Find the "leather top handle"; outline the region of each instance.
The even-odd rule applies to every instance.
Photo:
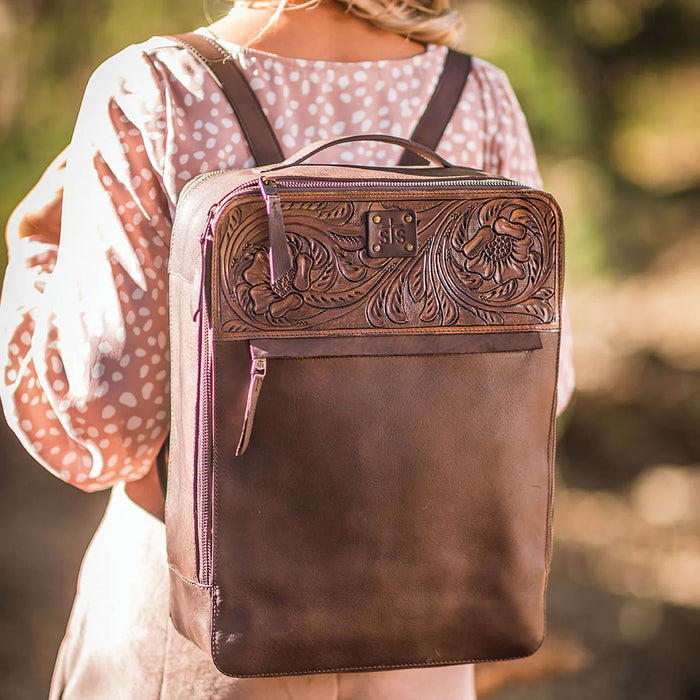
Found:
[[[313,156],[332,147],[342,144],[361,141],[380,142],[398,146],[423,158],[430,163],[441,167],[450,168],[454,166],[432,150],[416,142],[406,139],[389,135],[379,134],[360,134],[318,141],[311,144],[301,149],[284,161],[274,166],[255,169],[261,173],[269,173],[282,168],[299,165]]]

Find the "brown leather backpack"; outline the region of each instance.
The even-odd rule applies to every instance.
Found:
[[[563,236],[559,209],[550,195],[473,169],[453,166],[422,144],[382,135],[348,137],[311,147],[282,163],[272,130],[217,46],[200,37],[192,40],[225,85],[238,80],[233,103],[260,167],[203,174],[181,194],[172,235],[170,265],[172,412],[166,510],[167,549],[171,573],[171,616],[178,630],[206,650],[222,673],[242,677],[419,667],[518,657],[535,652],[544,635],[544,598],[550,556],[556,392],[563,265]],[[307,157],[358,139],[386,141],[423,157],[429,164],[375,168],[308,164]],[[422,121],[424,132],[442,131],[465,82],[468,62],[457,53]]]

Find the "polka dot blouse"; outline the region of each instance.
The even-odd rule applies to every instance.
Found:
[[[169,388],[167,262],[171,224],[178,196],[186,182],[197,174],[216,169],[250,167],[254,163],[230,106],[209,73],[186,51],[161,37],[123,50],[100,67],[89,81],[74,133],[66,174],[61,242],[58,247],[26,238],[11,249],[0,311],[3,380],[0,389],[8,422],[34,457],[62,479],[88,491],[105,488],[120,480],[138,479],[150,469],[169,429]],[[380,132],[409,137],[436,84],[447,52],[445,47],[429,46],[424,54],[407,59],[344,63],[284,58],[222,42],[241,65],[277,134],[286,157],[312,141],[352,133]],[[526,122],[504,73],[485,62],[476,59],[463,96],[438,148],[447,159],[538,186],[540,182]],[[356,143],[339,155],[343,162],[379,165],[397,162],[401,152],[386,144]],[[563,356],[559,404],[565,403],[572,383],[569,360]]]

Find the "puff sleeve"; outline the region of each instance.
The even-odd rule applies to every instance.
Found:
[[[90,79],[76,125],[66,170],[61,239],[58,247],[31,240],[21,240],[9,253],[0,316],[3,379],[0,390],[7,421],[34,458],[63,480],[89,491],[109,487],[116,481],[138,478],[147,473],[169,429],[168,391],[167,260],[173,200],[163,187],[163,169],[168,140],[164,91],[146,54],[131,47],[101,66]]]

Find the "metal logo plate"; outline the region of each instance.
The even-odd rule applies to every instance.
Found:
[[[410,257],[416,255],[417,245],[416,216],[412,210],[379,210],[373,209],[368,212],[368,255],[373,258],[386,257]]]

